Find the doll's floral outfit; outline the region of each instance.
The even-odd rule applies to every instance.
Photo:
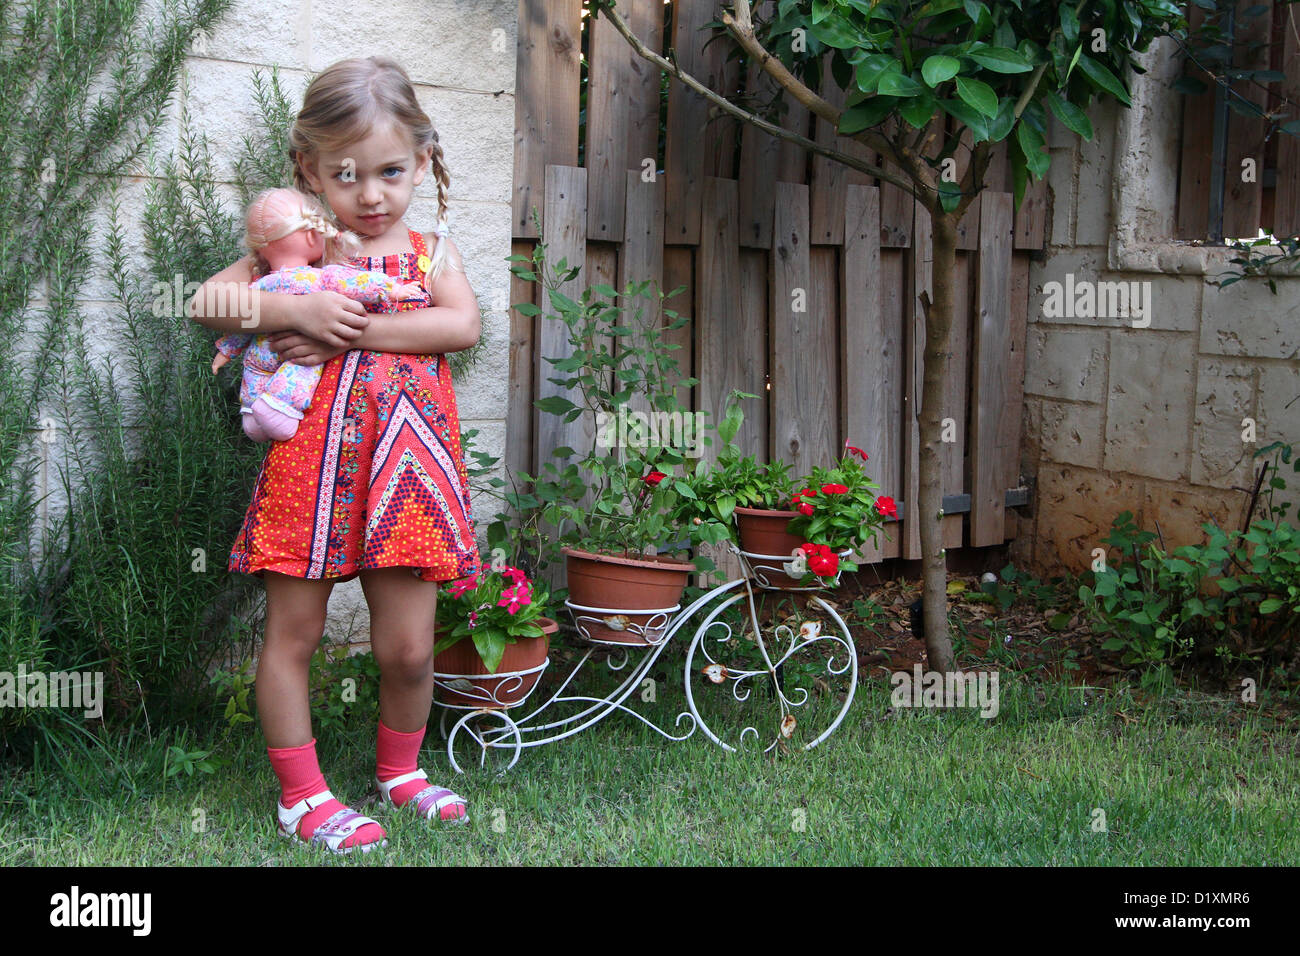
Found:
[[[282,361],[272,349],[268,335],[233,334],[217,339],[216,348],[231,360],[243,353],[243,373],[240,392],[241,412],[249,413],[259,396],[275,410],[299,420],[309,406],[322,373],[323,365],[308,366]],[[322,291],[333,291],[369,305],[395,301],[398,282],[382,272],[366,271],[343,265],[328,265],[322,268],[307,266],[286,267],[264,276],[250,284],[250,288],[263,291],[301,295]]]

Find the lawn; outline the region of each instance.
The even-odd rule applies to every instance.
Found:
[[[450,772],[435,720],[426,739],[425,764],[435,782],[448,782],[469,800],[472,826],[462,829],[435,828],[408,816],[391,817],[388,848],[368,855],[336,859],[287,843],[273,833],[274,781],[259,734],[249,723],[180,741],[189,751],[210,749],[226,763],[212,771],[164,775],[167,741],[139,732],[112,755],[95,751],[42,753],[34,769],[0,774],[0,865],[398,865],[571,864],[1246,865],[1300,863],[1300,832],[1293,823],[1300,786],[1297,727],[1255,703],[1179,690],[1149,697],[1127,687],[1088,689],[1003,674],[999,715],[989,721],[970,710],[891,710],[888,685],[875,677],[862,684],[844,723],[828,741],[810,752],[726,753],[699,733],[673,744],[631,717],[620,714],[558,744],[525,750],[515,768],[502,776],[473,766],[463,777]],[[319,733],[322,763],[335,793],[355,801],[369,791],[373,757],[373,723],[359,715]],[[641,711],[668,728],[685,705],[679,688],[662,692]]]

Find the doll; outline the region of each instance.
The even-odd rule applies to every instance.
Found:
[[[315,201],[293,189],[279,188],[263,192],[249,205],[245,244],[258,259],[258,272],[266,272],[249,286],[264,291],[299,295],[330,290],[364,303],[391,303],[420,294],[419,285],[398,283],[384,273],[360,270],[333,261],[355,253],[359,245],[356,235],[336,229]],[[244,368],[240,398],[244,432],[256,442],[291,439],[311,400],[324,368],[279,361],[267,335],[235,334],[222,337],[216,344],[218,351],[212,365],[214,375],[232,358],[243,353]],[[318,268],[309,264],[322,261],[330,263]]]

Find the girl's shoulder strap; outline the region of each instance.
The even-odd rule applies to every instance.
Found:
[[[408,231],[412,247],[417,257],[427,256],[426,245],[422,235],[418,232],[408,228]]]

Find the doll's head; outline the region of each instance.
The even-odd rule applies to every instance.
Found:
[[[360,244],[356,236],[341,230],[332,222],[318,202],[295,189],[277,188],[263,191],[250,203],[246,219],[245,246],[257,257],[258,274],[288,266],[299,266],[322,262],[337,262],[356,254]]]
[[[297,188],[305,193],[323,196],[335,214],[365,235],[361,217],[369,211],[379,214],[373,225],[377,234],[406,213],[414,189],[430,171],[436,188],[438,214],[434,232],[444,236],[447,231],[447,194],[450,178],[435,128],[419,104],[408,76],[398,64],[382,56],[340,61],[321,72],[306,90],[303,106],[289,133],[289,148]],[[446,265],[458,268],[448,255],[445,242],[436,243],[429,272],[436,277]],[[393,166],[389,161],[404,153],[410,161]],[[348,153],[355,146],[359,154]]]

